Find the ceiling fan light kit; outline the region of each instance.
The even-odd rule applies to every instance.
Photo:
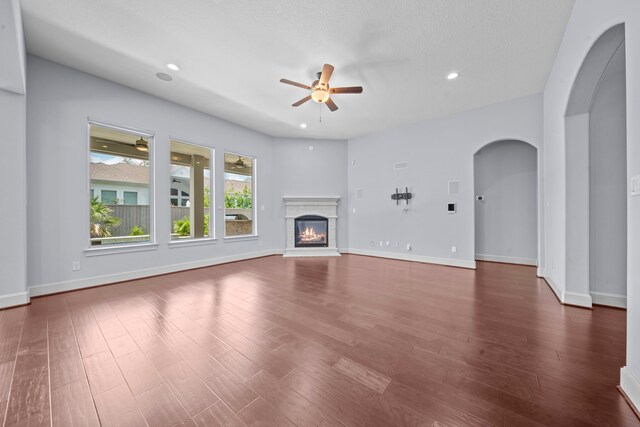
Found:
[[[296,108],[311,99],[316,102],[321,104],[325,104],[332,112],[337,110],[338,108],[331,98],[331,94],[357,94],[362,93],[363,89],[362,87],[349,87],[331,88],[329,85],[329,81],[335,68],[329,64],[324,64],[322,71],[317,74],[318,80],[314,81],[310,86],[299,83],[286,79],[281,79],[280,82],[308,90],[312,93],[291,105]]]
[[[137,140],[135,144],[135,148],[140,151],[146,152],[150,151],[149,150],[148,142],[141,137],[141,138]]]

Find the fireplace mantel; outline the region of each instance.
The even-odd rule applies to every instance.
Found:
[[[340,198],[338,196],[320,197],[284,196],[285,205],[286,233],[286,240],[285,257],[316,256],[340,256],[337,250],[337,206]],[[307,215],[317,215],[328,219],[328,247],[295,247],[295,234],[294,227],[295,219]]]

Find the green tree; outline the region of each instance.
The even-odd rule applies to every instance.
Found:
[[[233,208],[240,209],[252,209],[252,195],[247,185],[246,184],[241,192],[237,192],[229,191],[225,193],[225,207],[233,209]]]
[[[92,238],[111,237],[111,233],[112,229],[119,225],[121,221],[120,218],[112,216],[112,210],[97,199],[97,197],[93,197],[90,202],[90,235]]]

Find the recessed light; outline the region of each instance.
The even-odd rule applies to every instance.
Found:
[[[102,145],[102,148],[108,148],[108,146],[106,145]]]
[[[451,73],[447,75],[447,79],[452,80],[453,80],[459,77],[461,75],[457,72],[451,72]]]
[[[299,126],[304,129],[307,128],[307,124],[305,123],[301,123]]]
[[[174,71],[179,71],[180,69],[181,68],[177,65],[172,63],[168,63],[167,66],[168,69]]]
[[[160,72],[156,74],[156,75],[158,79],[168,82],[172,81],[173,79],[169,74],[161,72]]]

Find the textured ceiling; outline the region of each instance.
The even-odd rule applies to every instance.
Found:
[[[193,108],[273,136],[328,138],[349,138],[524,96],[542,91],[575,0],[362,0],[313,2],[306,0],[79,0],[21,0],[28,52]],[[325,62],[335,65],[331,86],[363,85],[363,95],[333,95],[339,110],[332,113],[324,106],[309,102],[295,109],[289,105],[307,95],[304,90],[279,83],[281,77],[309,84]],[[169,84],[154,77],[160,71],[175,77]],[[183,69],[177,73],[166,69],[165,63],[176,63]],[[454,69],[462,76],[450,82],[444,77]],[[308,123],[308,129],[299,129],[302,122]]]

